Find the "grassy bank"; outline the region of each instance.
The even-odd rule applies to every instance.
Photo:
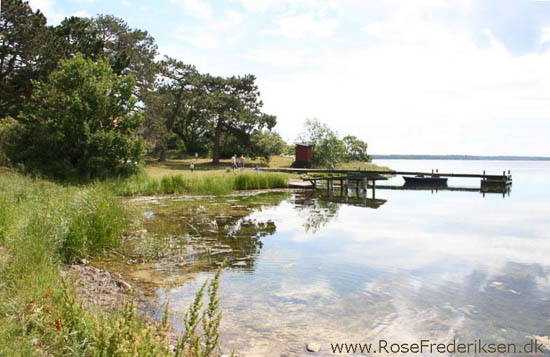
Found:
[[[197,172],[174,175],[166,175],[159,177],[152,177],[145,172],[133,176],[129,178],[109,181],[103,183],[113,192],[121,196],[142,195],[181,194],[205,194],[218,195],[227,194],[237,190],[281,188],[288,187],[288,177],[283,174],[257,173],[250,171],[244,171],[228,172],[222,171],[207,172],[201,173]]]
[[[97,256],[119,245],[121,236],[128,223],[125,211],[120,202],[104,184],[95,184],[79,187],[58,185],[44,180],[33,179],[0,169],[0,299],[0,356],[41,355],[126,356],[155,355],[193,355],[194,345],[214,351],[219,341],[212,339],[219,324],[219,317],[216,313],[218,299],[216,295],[217,280],[212,281],[213,287],[208,292],[212,301],[206,306],[205,315],[200,314],[203,289],[200,293],[195,305],[190,308],[185,326],[190,326],[192,333],[184,333],[176,351],[169,348],[167,337],[167,322],[155,327],[136,315],[135,304],[129,303],[124,310],[102,311],[88,311],[79,304],[72,284],[62,278],[60,271],[63,264],[73,262],[83,257]],[[200,321],[211,332],[210,337],[198,333],[203,329],[196,329]]]

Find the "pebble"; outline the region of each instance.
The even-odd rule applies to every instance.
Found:
[[[306,350],[309,352],[319,352],[321,347],[318,343],[308,343],[306,346]]]
[[[131,291],[132,289],[131,285],[123,280],[122,279],[118,279],[116,282],[116,283],[127,291]]]

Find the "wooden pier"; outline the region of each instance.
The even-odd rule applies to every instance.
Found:
[[[348,170],[311,169],[291,168],[261,168],[260,171],[271,172],[279,172],[295,174],[311,175],[303,180],[311,182],[314,188],[321,182],[325,182],[328,188],[333,187],[335,181],[339,182],[341,187],[350,187],[350,182],[353,186],[366,190],[369,180],[375,190],[376,181],[386,179],[390,176],[411,176],[457,178],[476,178],[480,179],[480,188],[485,190],[505,188],[512,184],[512,176],[509,170],[503,171],[502,175],[488,174],[484,171],[480,174],[468,173],[452,173],[438,172],[438,170],[432,170],[432,172],[406,171],[402,171]],[[325,175],[316,177],[312,175]]]

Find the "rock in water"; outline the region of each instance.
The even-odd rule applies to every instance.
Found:
[[[131,291],[132,289],[131,285],[124,281],[125,280],[120,279],[116,281],[117,285],[127,291]]]
[[[306,350],[309,352],[319,352],[321,347],[318,343],[308,343],[306,346]]]

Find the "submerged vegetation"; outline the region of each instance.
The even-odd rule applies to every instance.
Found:
[[[70,263],[83,257],[96,256],[119,245],[122,232],[128,228],[129,221],[120,201],[105,185],[95,184],[82,187],[68,187],[42,180],[29,178],[6,170],[0,173],[0,273],[2,277],[0,284],[0,355],[25,355],[44,354],[48,355],[131,356],[151,355],[208,356],[218,350],[219,300],[217,293],[220,271],[211,283],[208,292],[210,301],[201,314],[203,289],[199,293],[189,316],[195,316],[189,325],[193,331],[184,330],[184,337],[173,349],[166,336],[168,326],[167,318],[159,327],[154,325],[136,314],[135,302],[129,301],[123,311],[89,311],[79,303],[72,283],[60,274],[63,263]],[[202,331],[196,328],[200,322],[203,326]]]

